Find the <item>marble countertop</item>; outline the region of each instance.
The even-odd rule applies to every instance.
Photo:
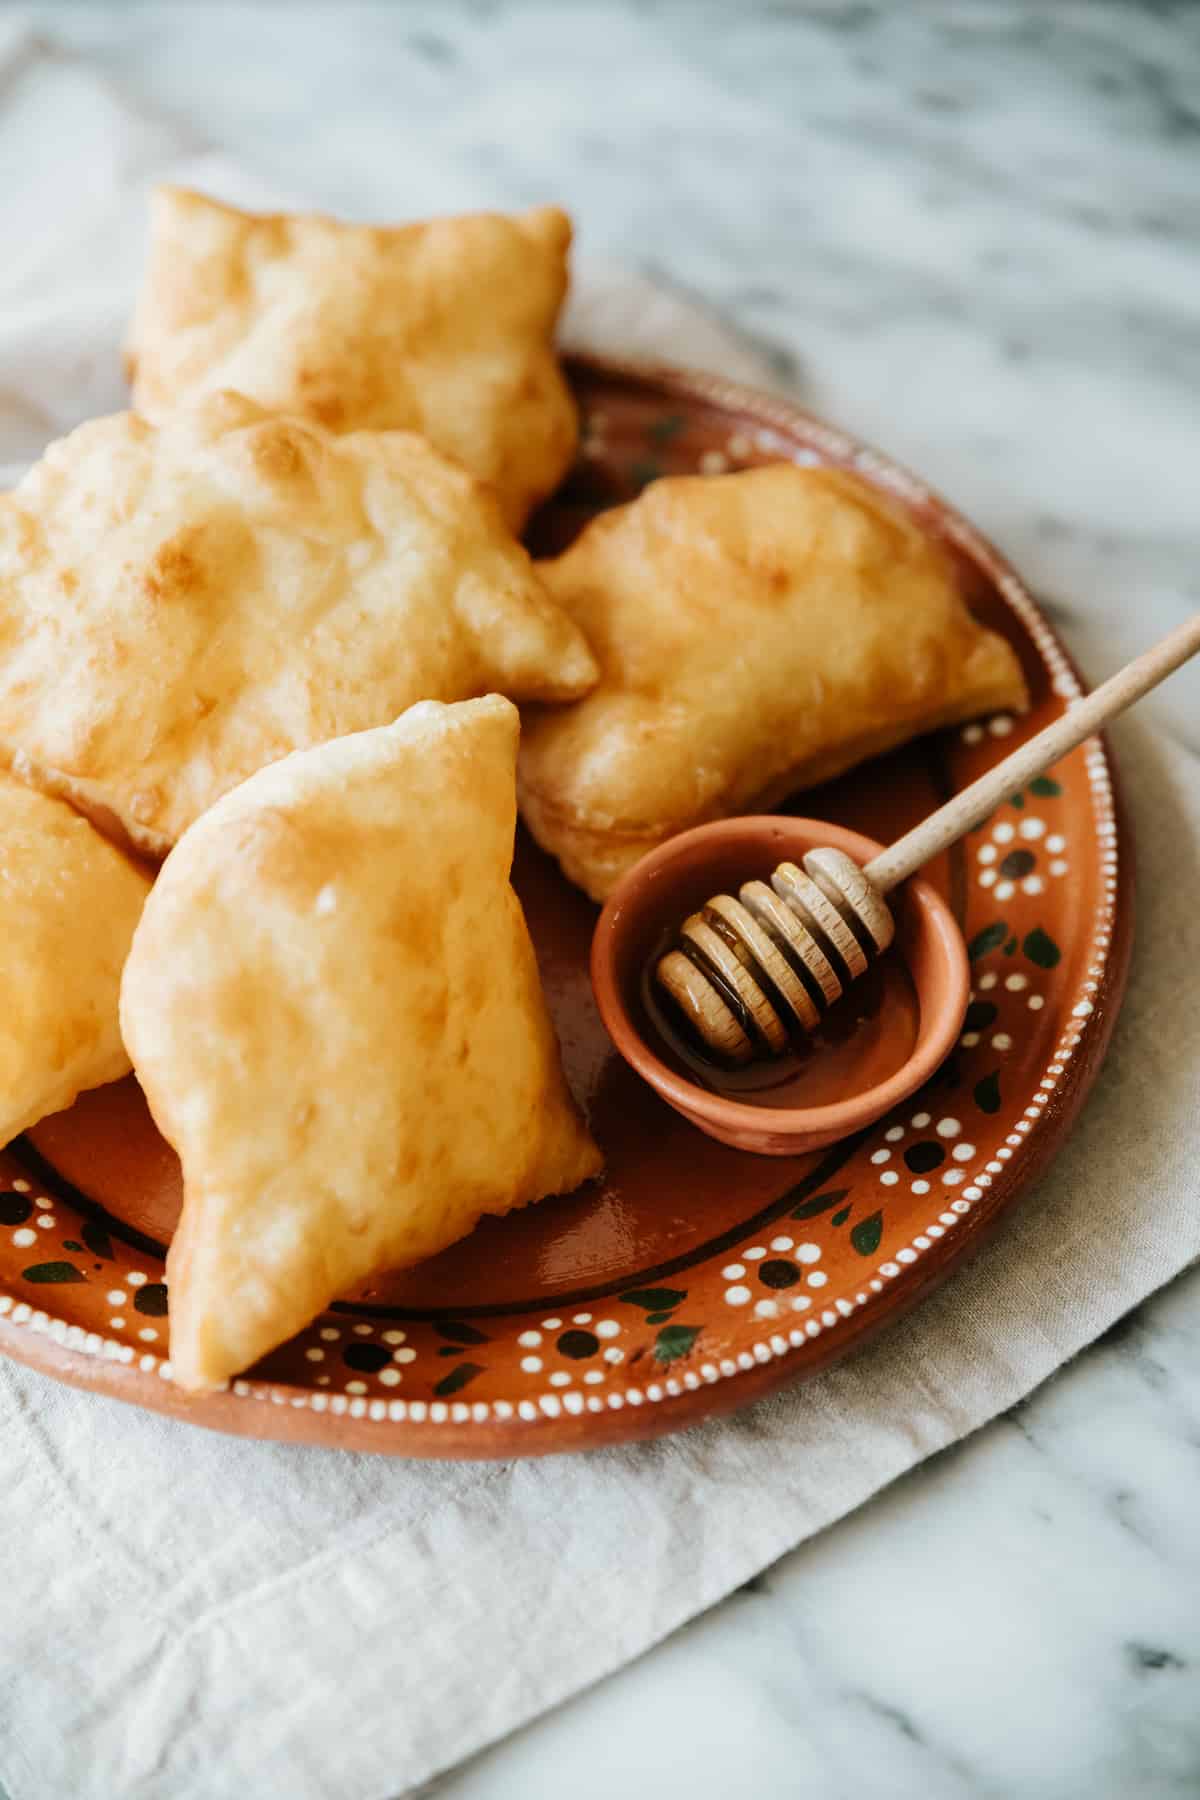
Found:
[[[777,379],[811,406],[919,468],[997,539],[1036,586],[1067,635],[1082,608],[1104,620],[1110,670],[1200,597],[1197,401],[1200,396],[1200,11],[1183,5],[863,4],[426,4],[54,6],[22,9],[64,54],[85,53],[123,87],[264,172],[344,211],[374,217],[559,198],[579,219],[583,253],[619,258],[705,300],[770,357]],[[864,1800],[1164,1800],[1200,1789],[1200,1275],[1193,1269],[1020,1407],[791,1556],[631,1668],[426,1790],[447,1800],[608,1799],[612,1794],[714,1800],[740,1793]],[[1150,704],[1200,752],[1200,676],[1191,671]],[[394,154],[399,115],[406,147],[419,127],[429,160]]]

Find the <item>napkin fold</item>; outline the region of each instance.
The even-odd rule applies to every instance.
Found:
[[[1194,1037],[1191,1000],[1177,972],[1200,964],[1200,792],[1195,758],[1164,729],[1131,720],[1116,735],[1127,800],[1138,824],[1142,916],[1128,999],[1097,1089],[1068,1145],[984,1256],[869,1349],[806,1385],[785,1390],[731,1418],[638,1448],[499,1465],[426,1465],[218,1437],[0,1363],[0,1780],[16,1800],[229,1800],[390,1800],[620,1665],[907,1469],[1006,1409],[1200,1252],[1200,1214],[1194,1198],[1200,1131],[1186,1046]],[[17,30],[0,31],[0,162],[7,257],[0,275],[0,461],[15,470],[84,416],[124,405],[117,350],[135,286],[147,179],[181,179],[247,204],[305,203],[255,181],[211,146],[120,97],[88,68]],[[760,359],[709,316],[628,272],[586,265],[572,309],[572,337],[598,348],[661,356],[755,379]],[[1101,631],[1083,612],[1072,618],[1072,649],[1103,663]]]

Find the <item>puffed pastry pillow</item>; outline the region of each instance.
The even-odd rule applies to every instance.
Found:
[[[517,699],[565,700],[587,691],[596,667],[578,628],[548,598],[525,551],[512,539],[488,490],[411,433],[363,433],[336,437],[316,426],[267,414],[252,401],[225,393],[154,426],[131,412],[91,422],[54,445],[0,506],[0,753],[20,757],[29,778],[116,822],[145,854],[161,856],[206,806],[266,763],[325,739],[389,722],[418,699],[457,700],[496,690]]]
[[[385,228],[345,223],[319,215],[250,215],[196,193],[164,186],[153,197],[148,265],[126,346],[136,407],[154,416],[213,389],[236,388],[271,409],[308,418],[333,430],[411,428],[495,488],[513,529],[556,487],[572,461],[577,433],[575,407],[553,351],[554,328],[566,293],[571,222],[557,207],[541,206],[515,216],[482,213]]]
[[[516,709],[500,697],[454,705],[418,704],[391,726],[334,741],[266,768],[207,812],[167,858],[136,935],[121,993],[122,1029],[156,1123],[181,1156],[184,1214],[167,1260],[175,1378],[189,1388],[213,1388],[295,1334],[338,1296],[376,1271],[413,1265],[468,1233],[483,1214],[499,1214],[574,1187],[599,1170],[600,1157],[569,1096],[521,907],[508,881],[515,824]]]
[[[669,478],[652,483],[635,502],[596,517],[563,555],[538,567],[550,592],[582,627],[601,666],[601,680],[586,698],[556,714],[534,707],[527,717],[520,762],[521,812],[537,840],[559,860],[567,876],[599,900],[640,856],[675,833],[707,820],[767,806],[918,734],[993,709],[1024,707],[1028,699],[1018,661],[1005,640],[971,619],[946,553],[896,506],[849,473],[775,464],[730,475]]]
[[[68,1107],[81,1091],[122,1078],[131,1068],[118,1027],[118,996],[122,969],[150,884],[149,878],[61,800],[31,790],[8,773],[0,772],[0,942],[4,950],[3,1006],[0,1010],[0,1147],[45,1116]]]

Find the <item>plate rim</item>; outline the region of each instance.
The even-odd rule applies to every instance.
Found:
[[[131,1362],[115,1360],[105,1341],[0,1291],[0,1353],[66,1383],[228,1434],[404,1457],[448,1460],[488,1460],[598,1448],[655,1437],[734,1410],[786,1383],[814,1376],[877,1337],[984,1248],[1003,1219],[1030,1191],[1067,1138],[1099,1072],[1124,997],[1134,931],[1134,849],[1129,815],[1107,734],[1088,740],[1095,792],[1106,793],[1112,825],[1109,850],[1116,871],[1108,889],[1106,943],[1101,972],[1069,1050],[1066,1068],[1023,1135],[1023,1153],[1009,1164],[1016,1177],[988,1186],[969,1207],[971,1226],[936,1244],[937,1255],[920,1255],[862,1305],[813,1336],[793,1332],[790,1341],[767,1319],[753,1347],[767,1353],[727,1372],[705,1364],[698,1385],[650,1394],[632,1387],[601,1412],[570,1411],[554,1393],[510,1403],[507,1417],[495,1416],[495,1402],[457,1405],[317,1395],[282,1381],[239,1379],[220,1392],[189,1396],[170,1379],[170,1362],[147,1354]],[[958,509],[901,463],[789,400],[751,385],[669,363],[575,352],[563,357],[567,371],[636,387],[662,398],[703,403],[751,417],[763,428],[801,434],[827,458],[855,468],[908,505],[933,514],[948,536],[982,569],[1021,622],[1050,672],[1052,689],[1066,700],[1087,691],[1079,670],[1012,564]]]

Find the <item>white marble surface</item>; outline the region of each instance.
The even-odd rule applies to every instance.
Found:
[[[1193,1273],[1139,1311],[1025,1406],[912,1474],[609,1682],[424,1790],[442,1800],[519,1800],[544,1793],[599,1800],[618,1794],[712,1800],[753,1793],[807,1800],[1158,1800],[1200,1793],[1200,1508],[1200,1280]]]
[[[87,53],[120,85],[276,178],[349,212],[372,216],[558,197],[579,217],[583,251],[618,256],[705,298],[772,353],[778,377],[815,407],[916,465],[997,537],[1046,597],[1068,635],[1084,610],[1103,620],[1108,669],[1200,599],[1200,10],[1185,6],[869,5],[428,4],[386,6],[53,6],[26,10],[64,54]],[[915,1474],[619,1676],[428,1789],[447,1800],[521,1800],[532,1794],[713,1800],[740,1793],[864,1800],[1158,1800],[1200,1793],[1200,1278],[1193,1271],[1014,1414]],[[1177,735],[1200,752],[1200,676],[1189,673],[1152,704]],[[429,157],[411,154],[417,124]]]

